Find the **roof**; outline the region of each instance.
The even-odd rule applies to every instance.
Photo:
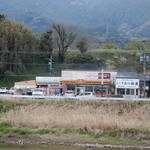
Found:
[[[131,78],[143,80],[144,79],[144,75],[134,72],[117,72],[117,74],[116,78],[130,78],[133,79]]]
[[[35,80],[29,80],[29,81],[15,82],[15,86],[13,87],[18,88],[36,88],[36,85]]]

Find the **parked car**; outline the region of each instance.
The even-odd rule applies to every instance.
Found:
[[[32,92],[32,96],[44,96],[44,90],[42,89],[33,89]]]
[[[64,96],[68,96],[66,97],[71,96],[75,96],[75,94],[73,90],[68,90],[66,91]]]
[[[8,89],[5,87],[1,87],[0,90],[0,94],[7,94],[8,93]]]
[[[89,99],[96,98],[95,94],[92,92],[83,92],[85,93],[81,93],[75,97],[77,98],[75,99]]]
[[[27,89],[27,95],[32,95],[33,89],[29,89],[28,91]]]
[[[8,93],[13,95],[14,93],[14,87],[11,87],[8,92]]]

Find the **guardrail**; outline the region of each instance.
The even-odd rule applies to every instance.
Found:
[[[67,96],[38,96],[22,95],[14,95],[4,94],[0,94],[0,98],[7,99],[12,99],[27,100],[41,99],[46,100],[103,100],[118,101],[149,101],[150,103],[150,98],[126,98],[110,97],[84,97],[80,96],[82,97],[77,96],[79,97]]]

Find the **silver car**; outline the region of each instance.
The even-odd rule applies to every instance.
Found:
[[[0,94],[7,94],[8,93],[8,89],[5,87],[1,87],[0,90]]]

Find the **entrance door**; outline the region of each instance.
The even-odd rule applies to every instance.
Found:
[[[96,87],[95,88],[95,93],[97,97],[106,97],[107,93],[107,91],[106,87],[102,86],[98,86]]]
[[[80,95],[78,94],[83,93],[85,92],[85,87],[77,87],[76,90],[77,91],[76,95]]]

